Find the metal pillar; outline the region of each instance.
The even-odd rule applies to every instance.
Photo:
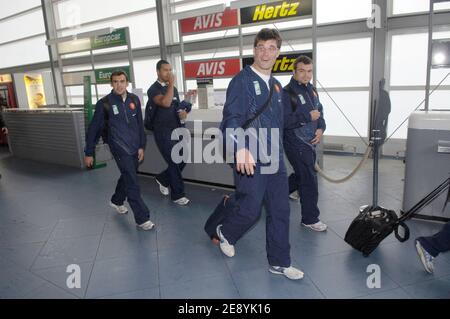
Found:
[[[371,51],[370,83],[369,84],[370,90],[369,94],[370,98],[369,121],[369,128],[368,137],[372,131],[372,125],[374,118],[376,105],[379,98],[379,84],[381,80],[386,78],[385,74],[386,58],[387,28],[387,12],[388,8],[385,0],[373,0],[374,14],[375,21],[372,20],[370,25],[373,29]],[[380,9],[378,17],[376,13],[378,9]],[[380,19],[380,21],[376,20]]]
[[[165,32],[165,21],[164,17],[162,0],[156,0],[156,9],[158,26],[158,30],[160,49],[160,53],[161,59],[167,60],[167,50]]]
[[[67,95],[65,89],[63,85],[62,66],[62,62],[59,55],[57,44],[53,44],[48,46],[49,57],[53,83],[56,97],[57,105],[67,105]],[[53,2],[50,0],[41,0],[42,9],[44,21],[46,35],[46,39],[49,40],[54,39],[58,37],[57,32],[55,20],[55,16],[53,6]],[[57,68],[55,68],[55,63],[57,60]]]
[[[431,75],[432,53],[433,30],[433,26],[434,4],[434,0],[430,0],[429,14],[429,18],[428,23],[429,21],[428,32],[428,49],[427,70],[426,84],[425,93],[425,111],[429,111],[429,102]]]

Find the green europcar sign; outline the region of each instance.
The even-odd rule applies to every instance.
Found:
[[[125,28],[120,28],[122,29],[118,29],[111,33],[97,36],[91,39],[91,45],[92,49],[96,49],[107,48],[111,47],[127,45],[126,37]]]
[[[95,75],[96,83],[99,84],[109,84],[110,82],[111,74],[115,71],[120,71],[118,70],[124,71],[127,75],[131,83],[130,70],[130,66],[121,66],[119,67],[106,68],[100,69],[96,69],[95,71]]]

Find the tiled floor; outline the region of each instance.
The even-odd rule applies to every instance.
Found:
[[[265,221],[262,217],[257,225],[236,244],[236,257],[228,258],[222,255],[216,246],[211,245],[203,229],[203,223],[227,190],[188,184],[187,193],[192,201],[188,207],[179,207],[160,194],[153,178],[140,177],[144,200],[151,209],[152,219],[157,225],[156,231],[144,232],[136,229],[132,215],[118,216],[107,204],[119,173],[113,162],[103,169],[87,171],[11,158],[1,149],[0,154],[0,171],[4,177],[0,180],[0,298],[296,298],[450,298],[450,254],[443,254],[436,260],[434,276],[425,273],[416,255],[412,239],[418,235],[430,235],[442,228],[441,224],[413,220],[408,222],[411,229],[411,240],[400,244],[392,236],[386,239],[370,257],[366,258],[345,243],[343,237],[359,206],[371,203],[371,165],[370,161],[351,181],[337,185],[320,180],[320,204],[322,220],[328,223],[330,229],[325,233],[315,233],[299,226],[300,206],[291,200],[291,255],[294,263],[307,274],[303,280],[295,282],[268,272],[265,248]],[[382,160],[380,167],[380,204],[398,211],[401,205],[404,163],[396,160]],[[358,158],[327,155],[325,159],[326,171],[335,176],[344,176],[356,164]],[[372,264],[379,265],[381,272],[380,288],[368,289],[367,282],[371,274],[367,267]],[[67,284],[73,278],[66,268],[73,264],[78,265],[81,271],[80,288],[69,289]]]

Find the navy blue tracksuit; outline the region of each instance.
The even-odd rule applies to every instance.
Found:
[[[162,156],[168,165],[167,169],[156,176],[156,178],[162,185],[171,189],[171,199],[176,200],[185,196],[184,188],[184,184],[182,176],[182,171],[187,163],[182,162],[178,164],[172,161],[171,154],[172,149],[180,140],[171,140],[171,134],[174,129],[185,126],[181,123],[177,112],[180,110],[191,112],[192,104],[180,100],[178,92],[174,87],[174,96],[171,106],[168,108],[156,105],[153,101],[153,98],[159,95],[165,95],[167,91],[167,86],[163,86],[160,82],[156,81],[147,91],[148,98],[153,107],[157,107],[153,122],[154,128],[153,132],[157,146]]]
[[[281,139],[272,142],[269,137],[268,144],[279,143],[279,151],[274,160],[279,162],[279,169],[273,174],[261,174],[261,168],[265,165],[258,161],[256,154],[253,155],[257,165],[253,176],[239,174],[234,167],[234,178],[236,189],[235,193],[236,205],[232,207],[231,211],[227,212],[221,228],[222,233],[230,244],[234,244],[260,219],[262,205],[265,204],[267,213],[266,222],[266,243],[267,257],[270,265],[275,266],[289,267],[291,263],[290,256],[289,231],[289,219],[290,209],[288,199],[288,187],[286,171],[283,158],[283,149]],[[235,129],[241,127],[248,120],[253,118],[257,110],[264,105],[269,96],[269,90],[265,81],[248,66],[231,80],[227,90],[221,129],[227,139],[226,132],[227,128]],[[272,77],[269,83],[275,87],[270,106],[262,113],[252,126],[256,129],[263,128],[279,128],[281,135],[283,130],[283,110],[281,98],[281,84]]]
[[[106,96],[110,106],[108,120],[109,125],[108,132],[107,143],[120,171],[121,175],[118,181],[115,192],[110,201],[117,205],[122,205],[127,198],[133,212],[135,220],[137,224],[142,224],[149,220],[150,214],[148,207],[146,206],[141,197],[137,176],[138,162],[138,149],[145,149],[146,142],[146,138],[144,130],[141,106],[139,99],[136,95],[127,92],[127,96],[124,103],[122,97],[112,92]],[[94,116],[89,126],[86,138],[85,156],[93,156],[96,144],[102,132],[104,125],[104,108],[103,101],[99,100],[96,105]]]
[[[326,127],[323,115],[323,108],[315,91],[310,83],[307,85],[299,84],[293,77],[288,85],[291,91],[295,93],[296,97],[296,109],[292,107],[291,97],[286,88],[283,89],[284,119],[284,148],[288,159],[293,168],[295,173],[289,176],[289,192],[299,191],[301,205],[302,219],[302,223],[308,225],[313,224],[318,222],[320,213],[318,206],[318,188],[317,175],[314,167],[316,160],[316,155],[315,146],[309,142],[314,139],[316,130],[321,128],[324,132]],[[317,110],[321,113],[321,117],[316,121],[312,121],[309,113],[313,110]]]
[[[428,253],[434,257],[436,257],[441,253],[445,252],[450,251],[450,222],[447,222],[441,231],[429,237],[421,237],[417,238],[417,239]]]

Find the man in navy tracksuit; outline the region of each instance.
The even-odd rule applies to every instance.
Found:
[[[303,272],[291,266],[289,236],[289,218],[290,210],[288,196],[288,187],[286,171],[283,159],[283,150],[280,136],[275,140],[271,140],[269,131],[267,144],[278,143],[279,148],[276,154],[271,154],[271,164],[278,161],[278,169],[274,172],[264,172],[265,166],[257,155],[252,153],[246,142],[244,146],[236,142],[235,136],[229,136],[227,130],[240,128],[249,120],[255,117],[255,113],[268,101],[268,107],[249,127],[258,130],[262,128],[282,130],[283,120],[281,98],[281,84],[271,76],[272,69],[278,55],[281,44],[281,37],[276,29],[262,29],[257,35],[254,42],[254,64],[246,67],[232,79],[227,90],[226,101],[223,112],[223,119],[220,126],[226,140],[231,138],[236,149],[232,151],[235,157],[234,172],[234,179],[236,187],[235,195],[236,203],[226,214],[221,224],[217,226],[217,236],[220,241],[220,248],[226,256],[233,257],[235,253],[234,244],[260,219],[262,204],[266,206],[266,246],[269,269],[272,273],[284,275],[290,279],[296,280],[303,278]],[[270,91],[272,91],[272,97],[269,101]]]
[[[169,187],[172,201],[177,204],[181,205],[185,205],[189,203],[189,199],[185,197],[184,185],[182,173],[186,163],[175,163],[171,156],[172,149],[180,140],[171,140],[171,135],[174,129],[184,126],[184,122],[192,107],[190,100],[193,94],[190,91],[185,94],[185,100],[180,102],[179,94],[174,84],[174,77],[171,66],[166,60],[160,60],[156,65],[158,78],[152,86],[148,89],[147,93],[150,105],[154,111],[153,116],[151,119],[155,141],[162,156],[168,165],[167,169],[156,176],[156,181],[159,185],[160,191],[165,196],[169,195]],[[146,121],[150,118],[148,113],[151,109],[146,109]]]
[[[111,76],[111,84],[113,88],[111,93],[97,102],[94,116],[89,126],[86,137],[85,160],[85,165],[92,168],[93,162],[93,155],[95,150],[95,146],[105,127],[108,133],[106,139],[107,143],[120,171],[121,175],[118,181],[115,192],[111,199],[110,205],[117,210],[120,215],[129,212],[124,205],[124,201],[127,200],[132,209],[136,223],[141,229],[149,230],[154,228],[154,223],[149,220],[150,213],[148,208],[141,198],[140,189],[138,184],[137,171],[139,163],[144,159],[144,151],[146,143],[141,106],[139,99],[136,95],[127,92],[128,80],[126,73],[122,71],[114,71]]]
[[[294,73],[290,82],[283,90],[284,118],[285,118],[284,145],[286,155],[293,168],[295,173],[289,177],[289,191],[292,192],[298,189],[300,197],[302,218],[301,224],[315,231],[325,231],[328,226],[319,220],[318,195],[318,188],[317,175],[314,167],[316,160],[316,154],[315,147],[320,141],[326,127],[323,112],[323,108],[321,104],[316,90],[310,82],[313,74],[313,62],[308,56],[299,56],[294,63]]]

